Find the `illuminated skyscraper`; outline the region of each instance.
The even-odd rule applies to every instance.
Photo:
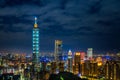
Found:
[[[33,31],[33,57],[32,55],[33,59],[33,63],[35,64],[38,63],[39,51],[39,30],[37,22],[37,17],[35,17],[35,21]]]
[[[120,74],[119,69],[120,71],[118,63],[120,62],[114,61],[107,61],[104,67],[105,71],[104,70],[105,74],[105,80],[120,80],[120,75],[119,77]]]
[[[87,57],[88,59],[92,59],[93,55],[93,49],[92,48],[88,48],[87,53]]]
[[[62,55],[63,57],[62,50],[62,41],[60,40],[55,40],[55,54],[54,52],[55,61],[62,61]]]
[[[75,73],[78,73],[76,74],[80,73],[80,60],[81,62],[80,56],[80,52],[76,52],[74,56],[74,62],[75,66],[74,64],[75,68]]]
[[[110,76],[111,72],[109,71],[111,71],[110,66],[110,62],[108,60],[105,65],[105,76],[106,80],[110,80]]]
[[[85,52],[80,52],[81,56],[81,60],[84,60],[85,58]]]
[[[68,55],[68,71],[71,72],[73,71],[73,66],[72,65],[73,63],[72,58],[72,54],[71,50],[69,50]]]

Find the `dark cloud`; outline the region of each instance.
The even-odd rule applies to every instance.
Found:
[[[93,5],[90,6],[89,13],[94,14],[95,13],[99,13],[99,12],[101,9],[102,5],[101,4],[102,0],[98,0],[100,1],[96,1]]]
[[[9,42],[4,44],[5,46],[6,44],[9,48],[10,45],[22,46],[21,43],[24,42],[26,43],[23,46],[29,47],[31,50],[31,38],[32,30],[34,22],[34,16],[38,16],[38,22],[40,30],[41,40],[41,49],[45,49],[49,50],[49,46],[53,46],[54,48],[54,40],[57,39],[61,39],[65,45],[65,46],[75,48],[85,48],[89,47],[105,49],[106,47],[109,49],[115,48],[119,48],[119,40],[120,40],[119,36],[120,32],[119,33],[120,27],[119,29],[120,21],[120,1],[118,0],[53,0],[11,0],[0,0],[0,27],[1,27],[0,31],[1,39],[0,43],[2,43],[1,47],[1,49],[4,41]],[[9,37],[10,39],[9,41],[4,37]],[[16,40],[16,44],[13,43],[13,40]],[[17,37],[17,38],[14,37],[18,36]]]
[[[0,23],[2,23],[1,27],[0,25],[1,29],[0,31],[10,32],[14,32],[12,33],[17,32],[26,32],[30,30],[31,29],[25,28],[28,27],[29,24],[30,26],[31,22],[32,21],[24,19],[20,17],[12,16],[0,16],[1,20]]]

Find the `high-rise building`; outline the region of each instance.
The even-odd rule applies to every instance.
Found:
[[[64,70],[64,62],[62,60],[61,63],[60,61],[58,65],[59,67],[59,72],[63,72]]]
[[[32,59],[33,63],[34,64],[38,63],[39,51],[39,30],[37,22],[37,17],[35,17],[35,21],[33,31],[33,57],[32,55],[33,61]]]
[[[85,58],[85,52],[81,52],[80,55],[81,53],[81,60],[84,60]]]
[[[73,51],[69,50],[68,55],[68,71],[71,72],[73,71],[73,68],[72,63],[73,65],[72,56],[72,52]]]
[[[105,79],[108,80],[120,80],[120,75],[119,77],[120,73],[119,70],[120,70],[119,66],[117,62],[118,61],[107,61],[105,65],[105,72],[104,70],[105,74]]]
[[[74,56],[74,66],[75,70],[74,68],[75,75],[76,74],[80,73],[80,64],[81,58],[80,60],[81,55],[80,57],[80,52],[76,52]]]
[[[93,55],[93,48],[88,48],[87,53],[87,57],[88,59],[92,59]]]
[[[109,80],[110,78],[110,63],[107,61],[105,65],[105,69],[104,73],[105,71],[105,76],[106,80]]]
[[[55,59],[56,62],[61,61],[62,61],[62,55],[63,57],[62,50],[62,41],[60,40],[55,40],[55,51],[54,55]]]
[[[92,62],[90,62],[90,74],[88,75],[95,77],[97,76],[97,71],[98,67],[96,62],[94,61]]]
[[[51,62],[51,73],[53,74],[57,73],[56,72],[57,65],[56,62]]]

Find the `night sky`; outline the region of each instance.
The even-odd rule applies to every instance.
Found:
[[[27,52],[32,52],[32,31],[34,23],[34,16],[38,16],[38,23],[40,31],[40,51],[43,52],[50,51],[54,51],[54,40],[57,39],[63,40],[63,50],[66,51],[70,49],[73,51],[83,50],[86,51],[88,47],[92,47],[95,51],[101,51],[120,50],[120,0],[0,0],[0,50],[5,50],[3,49],[10,50],[16,50]]]

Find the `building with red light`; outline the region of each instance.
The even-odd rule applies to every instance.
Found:
[[[85,58],[85,52],[80,52],[80,53],[81,58],[80,56],[81,60],[84,60]]]

